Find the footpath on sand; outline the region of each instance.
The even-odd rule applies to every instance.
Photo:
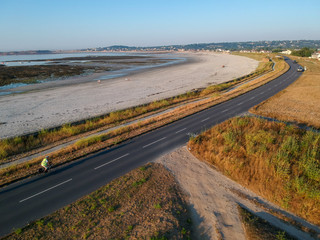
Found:
[[[189,203],[190,207],[196,234],[201,239],[218,239],[222,237],[222,239],[246,239],[240,218],[237,206],[240,205],[275,226],[295,237],[299,239],[315,239],[308,234],[299,230],[293,226],[286,223],[253,203],[250,199],[257,201],[268,209],[278,211],[302,225],[320,234],[320,228],[315,226],[296,216],[267,201],[235,182],[231,180],[204,162],[200,161],[196,158],[188,151],[186,146],[185,146],[159,158],[156,162],[162,163],[168,169],[173,173],[176,179],[189,198]],[[239,191],[246,198],[240,197]]]

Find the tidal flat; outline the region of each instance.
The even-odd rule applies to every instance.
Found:
[[[29,84],[33,84],[48,81],[55,81],[65,79],[73,76],[87,76],[94,73],[101,73],[111,71],[119,71],[123,69],[130,69],[143,66],[148,67],[160,64],[164,64],[174,60],[172,59],[162,58],[150,56],[88,56],[84,57],[70,57],[59,59],[18,60],[8,61],[5,66],[0,67],[0,87],[9,85],[13,86],[20,83]]]

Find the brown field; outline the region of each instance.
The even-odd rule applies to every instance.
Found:
[[[307,69],[300,78],[286,89],[263,103],[258,105],[249,111],[255,114],[261,115],[285,121],[295,122],[308,125],[316,128],[320,128],[320,61],[306,58],[302,58],[290,56],[291,59],[297,60],[300,65],[308,67]]]
[[[161,164],[148,164],[125,175],[113,181],[107,185],[50,215],[31,223],[27,226],[21,229],[17,229],[11,234],[3,239],[190,239],[191,235],[191,222],[188,211],[185,197],[176,182],[172,174],[167,171]]]
[[[287,126],[283,123],[277,123],[251,117],[234,118],[214,127],[195,138],[191,139],[188,144],[193,154],[199,158],[215,166],[226,175],[265,198],[315,224],[320,225],[320,134],[309,131],[302,130],[292,126]]]

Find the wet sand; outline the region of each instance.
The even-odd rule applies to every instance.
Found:
[[[112,79],[103,80],[99,83],[96,81],[79,83],[76,79],[69,79],[65,85],[61,82],[47,82],[36,86],[27,86],[17,90],[25,91],[29,88],[27,93],[0,96],[0,138],[4,138],[31,133],[36,131],[61,125],[65,123],[72,122],[108,113],[109,112],[126,108],[181,94],[196,88],[206,87],[210,84],[218,84],[252,72],[258,66],[258,62],[248,58],[226,54],[202,53],[186,53],[177,55],[190,59],[186,63],[134,72],[129,75]],[[97,79],[98,74],[85,77],[92,79]]]

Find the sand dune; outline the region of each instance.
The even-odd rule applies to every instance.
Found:
[[[161,68],[157,68],[123,77],[110,80],[101,81],[100,84],[95,81],[88,83],[76,84],[60,87],[55,87],[54,83],[49,88],[27,92],[22,94],[9,95],[0,97],[0,138],[10,137],[25,134],[71,122],[107,113],[113,111],[181,94],[196,88],[206,87],[208,84],[221,83],[249,73],[258,66],[258,62],[248,58],[226,54],[202,53],[187,53],[180,56],[191,58],[195,60],[187,63]]]

